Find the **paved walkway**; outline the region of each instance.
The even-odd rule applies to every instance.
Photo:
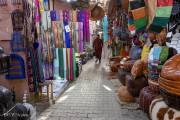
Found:
[[[56,103],[46,110],[41,114],[38,120],[147,120],[146,116],[142,111],[123,108],[123,106],[118,103],[116,99],[115,88],[113,84],[110,80],[107,80],[106,76],[102,69],[101,65],[94,64],[94,61],[90,61],[85,65],[83,67],[83,71],[80,76],[78,80],[72,83],[68,90],[58,99]]]

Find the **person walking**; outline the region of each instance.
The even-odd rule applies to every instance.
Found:
[[[97,36],[93,43],[93,47],[95,51],[96,62],[95,60],[96,64],[99,59],[99,63],[101,63],[101,59],[103,44],[103,40],[99,38],[101,37],[98,35]]]

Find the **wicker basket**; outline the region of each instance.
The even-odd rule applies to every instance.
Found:
[[[139,99],[140,97],[139,103],[140,107],[144,112],[149,113],[149,107],[151,103],[154,99],[155,98],[159,95],[160,94],[158,94],[151,90],[152,89],[148,86],[146,87],[145,87],[141,90],[140,95]]]
[[[158,81],[153,80],[149,79],[148,78],[148,83],[151,90],[156,93],[159,93],[159,85]]]
[[[169,107],[176,108],[174,109],[180,110],[180,96],[175,95],[168,92],[164,89],[160,88],[160,93],[163,97],[166,103]]]

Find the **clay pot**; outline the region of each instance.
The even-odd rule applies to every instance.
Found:
[[[131,72],[127,72],[121,69],[118,69],[118,78],[122,85],[126,85],[126,75],[129,75],[130,73]]]
[[[141,89],[142,89],[148,85],[148,82],[146,78],[142,76],[143,77],[139,77],[135,79],[134,79],[132,75],[126,75],[126,82],[127,88],[130,93],[133,97],[138,97],[140,93]]]
[[[135,101],[134,97],[129,93],[126,86],[121,86],[118,91],[118,97],[121,101],[126,102],[128,103],[133,102]]]

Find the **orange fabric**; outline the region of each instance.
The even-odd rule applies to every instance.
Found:
[[[141,7],[143,8],[140,8],[133,10],[132,11],[133,16],[134,20],[139,20],[137,19],[144,18],[146,15],[146,11],[145,7]]]

